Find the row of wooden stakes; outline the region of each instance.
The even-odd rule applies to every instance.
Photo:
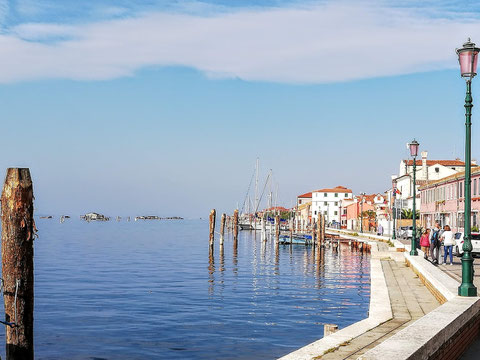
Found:
[[[224,213],[221,215],[220,230],[220,245],[223,245],[224,241],[225,229],[228,231],[233,231],[233,239],[235,244],[238,240],[239,222],[239,214],[238,210],[234,210],[233,216],[229,216]],[[326,230],[325,218],[323,215],[319,215],[319,220],[316,222],[316,226],[312,228],[312,242],[318,246],[316,247],[322,247],[325,243],[325,228]],[[216,213],[216,209],[211,209],[209,217],[209,246],[213,247],[215,239]],[[278,243],[281,231],[280,228],[280,215],[275,215],[275,236]],[[293,222],[288,231],[292,239],[293,236]]]

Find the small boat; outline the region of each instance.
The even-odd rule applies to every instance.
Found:
[[[311,245],[312,243],[312,236],[310,235],[296,235],[294,234],[291,239],[290,235],[281,235],[279,239],[279,244],[285,245],[286,244],[294,244],[307,245]]]
[[[252,224],[248,223],[239,223],[240,230],[254,230],[254,228]]]

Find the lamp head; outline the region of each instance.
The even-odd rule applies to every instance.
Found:
[[[456,50],[458,56],[460,67],[461,72],[461,76],[467,80],[471,80],[476,75],[478,56],[480,49],[475,47],[475,43],[471,42],[469,37],[466,43],[464,43],[462,48]]]
[[[419,143],[414,139],[411,143],[407,144],[409,145],[410,154],[412,157],[416,157],[418,154]]]

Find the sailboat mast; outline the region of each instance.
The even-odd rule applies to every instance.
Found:
[[[255,212],[258,208],[258,185],[259,167],[259,159],[257,156],[256,163],[256,171],[255,188],[255,202],[254,207],[255,205]]]

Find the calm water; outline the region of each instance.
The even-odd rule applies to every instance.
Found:
[[[36,219],[40,237],[35,244],[35,350],[38,359],[274,359],[323,336],[323,323],[334,323],[344,327],[367,316],[369,297],[369,259],[342,246],[338,254],[327,248],[323,258],[315,258],[310,249],[303,246],[280,246],[277,252],[271,240],[266,244],[249,232],[240,232],[237,254],[233,252],[232,239],[227,237],[222,255],[216,242],[213,259],[208,256],[208,223],[204,221],[155,221],[87,223],[72,218],[61,225],[57,220]],[[4,357],[3,344],[0,353]]]

